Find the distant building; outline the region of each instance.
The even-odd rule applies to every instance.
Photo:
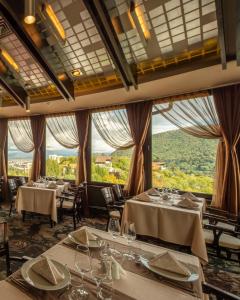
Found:
[[[63,158],[63,156],[56,155],[52,154],[54,155],[49,155],[48,159],[49,157],[49,159],[57,161],[57,163],[60,163],[61,158]]]
[[[156,162],[152,162],[152,169],[155,170],[165,170],[166,168],[165,162],[155,161]]]
[[[106,167],[111,168],[112,166],[112,158],[109,156],[97,156],[95,160],[95,164],[101,167]]]

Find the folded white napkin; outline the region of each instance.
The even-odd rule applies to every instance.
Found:
[[[103,265],[107,270],[107,277],[110,279],[117,280],[121,279],[121,277],[126,275],[126,273],[122,266],[111,256],[107,260],[103,261]]]
[[[59,185],[63,185],[64,183],[65,182],[61,179],[57,180],[56,184]]]
[[[186,198],[196,202],[201,202],[201,200],[200,200],[193,194],[189,192],[187,192],[183,194],[182,193],[181,198]]]
[[[148,190],[147,189],[147,194],[154,196],[160,196],[161,195],[159,191],[157,189],[153,188],[152,188]]]
[[[142,193],[136,196],[135,199],[140,201],[147,202],[152,202],[151,198],[146,194],[148,193],[143,192],[145,193]]]
[[[186,198],[181,198],[183,199],[179,201],[177,205],[177,206],[185,208],[191,208],[189,209],[193,208],[197,208],[198,206],[198,204],[194,202],[190,199]]]
[[[52,182],[48,185],[48,188],[53,189],[57,188],[57,187],[56,183]]]
[[[81,229],[76,231],[72,233],[72,236],[79,242],[84,245],[89,245],[90,240],[91,241],[93,241],[97,240],[97,237],[86,229],[84,228]]]
[[[44,256],[33,265],[32,268],[33,271],[38,274],[44,278],[49,282],[54,285],[56,285],[64,279],[64,274],[63,274],[60,272],[59,271],[55,265],[49,258]]]
[[[156,256],[149,261],[149,265],[151,266],[165,270],[178,274],[185,276],[189,276],[191,273],[188,269],[188,268],[184,266],[181,262],[177,260],[173,254],[167,251],[165,252],[160,254]]]
[[[31,180],[29,180],[26,185],[26,186],[31,187],[35,186],[34,185],[34,182]]]

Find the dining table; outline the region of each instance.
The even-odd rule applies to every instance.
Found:
[[[121,259],[122,266],[125,270],[125,275],[118,280],[113,281],[113,299],[125,300],[130,300],[134,299],[145,300],[157,299],[161,300],[172,299],[184,300],[203,299],[209,299],[202,291],[202,284],[204,277],[199,259],[194,255],[178,252],[158,246],[135,240],[129,246],[126,239],[121,236],[117,236],[114,240],[110,233],[98,229],[87,227],[83,227],[103,240],[104,240],[121,253],[130,248],[135,253],[136,257],[143,255],[157,255],[168,251],[197,274],[199,274],[195,282],[180,282],[168,279],[157,275],[148,269],[137,260],[131,261]],[[23,278],[20,270],[18,270],[0,283],[1,295],[1,299],[8,300],[18,300],[41,299],[53,300],[58,299],[69,299],[63,296],[68,293],[68,288],[57,291],[41,291],[29,285]],[[76,245],[67,237],[46,251],[44,256],[54,260],[66,266],[73,279],[81,282],[81,276],[76,270],[74,260],[76,253]],[[84,284],[86,284],[91,296],[88,300],[96,299],[96,288],[90,272],[85,274]],[[99,264],[99,257],[98,249],[92,249],[92,266]],[[82,265],[86,262],[86,252],[78,253],[78,256]]]
[[[53,222],[57,223],[57,197],[60,196],[63,191],[67,191],[69,187],[69,183],[65,182],[62,184],[56,184],[56,182],[35,182],[32,186],[24,185],[19,187],[18,189],[15,206],[18,213],[21,213],[22,211],[29,212],[37,213],[50,216]],[[57,185],[51,188],[49,187],[52,183]]]
[[[197,202],[198,206],[196,209],[193,209],[178,207],[178,204],[181,199],[180,195],[169,194],[166,200],[164,200],[159,196],[149,196],[150,200],[147,202],[138,200],[137,196],[126,201],[124,206],[121,223],[122,229],[125,223],[134,223],[135,227],[136,233],[140,235],[156,238],[161,240],[179,245],[192,247],[191,248],[192,253],[198,257],[204,265],[208,262],[207,252],[202,224],[202,215],[205,208],[205,199],[199,197]]]

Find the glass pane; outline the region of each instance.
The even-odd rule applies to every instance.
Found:
[[[8,133],[8,176],[22,176],[29,177],[31,173],[32,162],[33,156],[33,151],[29,153],[26,153],[19,150],[15,145],[13,141],[9,132]]]
[[[75,180],[76,176],[77,156],[77,149],[69,149],[64,147],[57,142],[52,135],[48,128],[46,128],[46,176],[52,177],[51,176],[64,179]]]
[[[207,139],[197,138],[182,131],[168,121],[161,115],[158,114],[153,116],[152,121],[152,178],[154,187],[163,187],[176,188],[184,191],[188,191],[212,194],[213,188],[213,180],[218,139]]]
[[[131,159],[132,153],[132,149],[124,150],[117,150],[109,146],[102,138],[97,131],[96,128],[92,121],[92,152],[91,177],[91,181],[111,183],[121,184],[125,184],[127,182]]]

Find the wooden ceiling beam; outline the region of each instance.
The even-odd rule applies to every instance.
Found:
[[[22,86],[17,86],[12,83],[9,83],[9,82],[1,73],[0,78],[0,84],[9,95],[11,95],[16,103],[23,107],[26,107],[26,104],[28,95],[24,88],[20,87]]]
[[[59,79],[48,62],[41,53],[39,49],[37,48],[17,17],[18,14],[14,11],[14,8],[11,4],[11,8],[6,0],[0,0],[0,13],[9,26],[12,31],[16,35],[23,45],[29,52],[39,65],[43,69],[55,86],[64,99],[69,101],[74,99],[74,87],[73,83],[70,78],[66,78],[66,80],[62,81]]]
[[[83,0],[84,3],[88,11],[92,18],[95,25],[114,64],[117,70],[126,89],[128,90],[131,85],[137,88],[136,71],[134,72],[135,67],[129,65],[126,59],[122,49],[116,33],[112,24],[111,19],[105,6],[104,1],[94,0]]]
[[[223,70],[227,68],[227,61],[226,52],[225,37],[224,20],[223,13],[222,0],[215,0],[216,6],[216,11],[218,27],[219,36],[219,40],[221,55],[221,60],[222,68]]]

